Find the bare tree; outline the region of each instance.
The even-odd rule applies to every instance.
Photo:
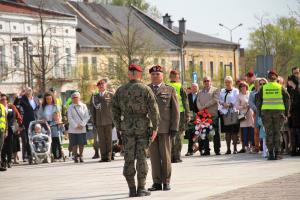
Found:
[[[126,17],[126,23],[122,25],[122,24],[117,25],[116,29],[113,33],[111,41],[112,50],[117,57],[117,61],[114,67],[115,69],[111,75],[112,77],[115,73],[115,78],[121,83],[127,80],[126,75],[127,67],[132,63],[137,63],[143,65],[141,66],[146,66],[150,64],[150,58],[157,57],[161,57],[163,54],[163,50],[155,45],[154,42],[149,34],[147,34],[142,26],[140,27],[133,15],[135,14],[133,9],[129,6],[129,11]]]

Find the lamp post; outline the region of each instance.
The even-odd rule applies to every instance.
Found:
[[[235,81],[237,78],[237,76],[236,71],[237,73],[236,66],[236,57],[235,52],[239,47],[239,45],[234,44],[233,54],[234,70],[234,77]],[[230,32],[230,40],[232,43],[232,34],[233,30],[237,29],[237,28],[242,26],[243,24],[241,23],[236,26],[232,28],[230,28],[226,26],[221,23],[219,23],[219,27],[220,26],[226,29]]]
[[[28,62],[25,62],[25,53],[23,54],[24,56],[24,71],[25,85],[26,83],[26,74],[27,76],[28,87],[29,85],[30,87],[32,79],[30,78],[30,74],[29,57],[29,52],[28,37],[14,37],[13,36],[12,41],[17,42],[21,41],[25,41],[25,47],[23,43],[23,52],[25,49],[26,53],[26,61]],[[26,73],[27,70],[27,75]]]
[[[244,24],[241,23],[238,25],[232,28],[230,28],[226,26],[221,23],[219,23],[219,27],[220,26],[226,29],[230,32],[230,40],[232,43],[232,34],[233,30],[237,29],[237,28],[242,26]]]

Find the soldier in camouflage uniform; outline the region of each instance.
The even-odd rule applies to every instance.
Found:
[[[124,156],[125,162],[123,170],[123,174],[125,177],[129,187],[129,197],[142,196],[146,196],[151,195],[149,191],[145,190],[146,178],[148,171],[148,167],[146,159],[146,154],[149,144],[149,128],[152,123],[151,140],[154,141],[157,135],[158,124],[159,120],[159,109],[154,95],[151,88],[140,82],[142,75],[142,68],[132,63],[129,67],[128,75],[130,82],[118,88],[113,99],[112,111],[113,113],[113,121],[118,131],[121,131],[122,137],[123,139],[125,155]],[[136,190],[135,176],[137,170],[137,178],[138,186]],[[136,169],[135,168],[135,159],[137,160]]]
[[[266,143],[268,150],[268,160],[277,160],[283,158],[279,154],[280,149],[281,145],[281,135],[280,131],[283,125],[284,121],[286,121],[288,116],[289,108],[289,95],[285,88],[278,84],[277,81],[278,76],[276,72],[271,70],[268,74],[269,83],[262,86],[257,95],[257,107],[263,123],[266,133]]]
[[[182,162],[181,158],[181,154],[183,138],[184,133],[187,127],[187,125],[189,121],[189,106],[188,101],[187,94],[184,90],[180,82],[179,81],[179,74],[176,70],[172,70],[170,73],[170,81],[169,85],[170,85],[175,88],[177,94],[179,107],[180,115],[179,130],[175,137],[172,140],[172,163],[175,163]]]

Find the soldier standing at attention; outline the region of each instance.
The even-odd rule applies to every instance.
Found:
[[[153,183],[152,187],[148,189],[150,191],[165,190],[170,190],[171,166],[171,137],[174,137],[178,131],[179,121],[180,116],[178,102],[176,92],[174,88],[163,83],[163,70],[161,66],[157,65],[152,67],[149,71],[151,75],[151,82],[152,82],[149,86],[153,91],[156,96],[157,101],[160,113],[162,113],[158,129],[158,135],[156,140],[151,144],[150,149],[150,156],[152,169],[152,173]]]
[[[181,154],[183,137],[186,127],[189,121],[189,107],[187,95],[179,81],[179,74],[176,70],[172,70],[170,73],[170,83],[169,83],[176,91],[177,96],[178,100],[180,115],[179,130],[175,137],[172,140],[172,163],[175,163],[182,162],[181,158]]]
[[[146,159],[146,154],[149,144],[150,134],[153,143],[157,135],[158,124],[159,120],[159,109],[154,95],[151,89],[140,81],[142,77],[142,67],[135,64],[131,64],[128,69],[129,69],[128,76],[130,80],[127,84],[125,84],[118,88],[113,99],[113,104],[112,108],[113,116],[113,121],[118,131],[120,131],[123,139],[125,155],[124,156],[125,164],[124,162],[123,174],[125,177],[129,187],[129,197],[142,196],[149,196],[151,193],[145,189],[146,179],[148,171],[148,167]],[[137,170],[137,178],[138,186],[136,190],[135,176]],[[135,159],[137,160],[136,169],[135,168]],[[152,123],[152,129],[150,133],[150,129]]]
[[[281,135],[280,130],[284,122],[287,118],[289,110],[289,95],[285,89],[281,85],[277,83],[278,74],[275,71],[271,70],[268,74],[269,83],[262,86],[258,93],[257,106],[259,112],[263,122],[266,132],[266,143],[269,153],[268,160],[277,160],[282,158],[279,155],[280,148],[281,142]]]
[[[113,93],[110,92],[106,90],[107,86],[107,80],[105,79],[100,79],[97,84],[98,90],[98,94],[93,94],[90,101],[90,110],[93,122],[96,128],[96,131],[98,136],[100,149],[101,158],[100,162],[110,162],[112,158],[112,103]]]

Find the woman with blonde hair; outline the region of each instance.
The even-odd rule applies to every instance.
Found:
[[[237,135],[239,131],[239,123],[231,125],[225,125],[224,122],[223,117],[229,112],[236,112],[237,110],[236,105],[237,101],[237,97],[239,93],[238,89],[233,87],[233,80],[231,76],[226,76],[224,80],[225,88],[221,89],[219,99],[219,111],[221,115],[221,132],[225,132],[225,136],[227,147],[226,155],[227,154],[231,154],[230,144],[232,140],[234,148],[233,153],[236,154],[237,152]]]

